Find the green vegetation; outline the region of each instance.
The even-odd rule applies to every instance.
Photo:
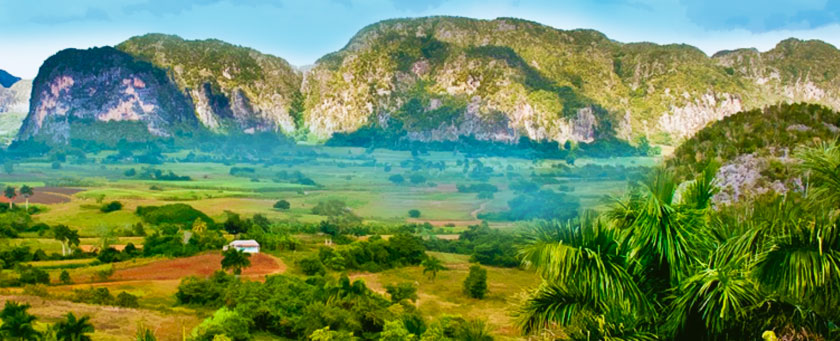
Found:
[[[482,299],[486,296],[487,290],[487,271],[476,264],[470,267],[469,275],[464,282],[464,292],[470,297],[478,299]]]
[[[519,311],[519,325],[527,332],[537,332],[557,326],[574,338],[617,336],[648,339],[659,337],[679,339],[690,338],[715,339],[723,335],[738,338],[750,338],[762,332],[782,338],[832,338],[837,331],[832,325],[837,316],[830,307],[838,303],[833,294],[837,285],[835,239],[838,201],[823,197],[823,193],[837,193],[836,171],[840,165],[840,149],[833,143],[803,150],[798,156],[803,162],[801,171],[831,176],[816,179],[811,183],[815,190],[806,194],[770,195],[750,203],[718,210],[712,209],[711,198],[718,191],[713,182],[716,169],[708,169],[685,185],[676,196],[679,183],[673,174],[659,169],[640,182],[603,217],[591,212],[572,222],[547,222],[536,225],[528,246],[523,249],[523,260],[541,274],[543,282]]]

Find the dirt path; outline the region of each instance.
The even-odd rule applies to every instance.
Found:
[[[487,205],[489,201],[485,201],[481,203],[480,207],[475,210],[473,210],[470,214],[475,220],[479,220],[478,215],[480,213],[485,210]]]

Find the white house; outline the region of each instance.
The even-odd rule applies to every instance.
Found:
[[[254,254],[259,253],[260,245],[254,240],[234,240],[222,249],[227,250],[231,247],[235,248],[235,249],[243,252],[248,253]]]

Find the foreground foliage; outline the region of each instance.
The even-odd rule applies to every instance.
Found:
[[[527,245],[521,251],[524,263],[535,268],[543,278],[543,284],[531,293],[518,313],[520,327],[527,334],[560,328],[573,339],[758,339],[765,331],[782,339],[810,340],[832,339],[838,336],[837,328],[840,285],[840,229],[837,225],[840,202],[835,199],[840,190],[840,150],[834,143],[806,149],[796,155],[802,160],[802,175],[810,178],[809,191],[784,196],[770,195],[739,206],[712,207],[710,200],[716,191],[713,168],[708,168],[694,180],[681,184],[667,171],[654,171],[649,178],[634,185],[629,194],[616,202],[608,214],[601,216],[590,212],[570,222],[544,222],[535,225]]]

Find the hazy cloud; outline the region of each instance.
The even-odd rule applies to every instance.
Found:
[[[444,0],[390,0],[390,1],[396,10],[404,11],[416,13],[421,12],[441,6],[444,2]]]
[[[796,1],[778,0],[752,1],[712,0],[679,0],[685,8],[687,17],[696,24],[704,28],[714,30],[723,30],[742,29],[756,33],[760,33],[784,29],[799,30],[816,28],[840,22],[840,1],[834,0],[800,0]]]

